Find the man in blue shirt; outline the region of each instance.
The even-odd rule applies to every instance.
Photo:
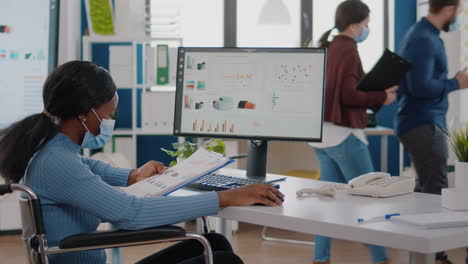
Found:
[[[440,194],[442,188],[447,188],[447,167],[448,149],[444,131],[446,127],[446,115],[448,108],[448,94],[458,89],[468,87],[468,76],[464,70],[457,73],[454,78],[448,80],[447,59],[443,42],[439,35],[441,30],[448,31],[456,30],[460,23],[459,8],[460,0],[429,0],[430,11],[428,15],[410,28],[403,40],[399,53],[412,64],[412,68],[400,85],[398,96],[399,108],[396,120],[397,134],[405,149],[409,151],[417,174],[417,180],[416,191],[427,193]],[[441,252],[437,257],[437,263],[450,263]]]

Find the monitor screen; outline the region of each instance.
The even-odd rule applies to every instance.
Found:
[[[181,47],[178,52],[177,81],[174,128],[174,134],[182,136],[218,137],[276,140],[321,141],[322,132],[325,68],[326,62],[326,50],[321,48],[187,48]]]
[[[0,100],[1,109],[0,114],[0,129],[26,116],[43,111],[42,88],[48,73],[56,67],[57,53],[58,19],[58,0],[2,0],[0,10],[0,89],[1,93]]]

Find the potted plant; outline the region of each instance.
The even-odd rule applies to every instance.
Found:
[[[449,141],[455,154],[457,158],[457,161],[455,165],[455,188],[460,189],[466,189],[468,192],[468,127],[466,124],[456,129],[448,132],[449,134]]]
[[[169,155],[176,158],[176,160],[170,162],[169,166],[173,166],[177,164],[178,160],[179,161],[187,158],[199,149],[198,145],[187,141],[181,143],[173,143],[172,145],[174,150],[167,150],[161,147],[161,150],[165,152]],[[226,156],[226,144],[220,139],[211,139],[207,141],[202,145],[206,150],[216,152],[225,156]]]
[[[455,166],[455,188],[450,188],[442,189],[442,203],[443,207],[453,210],[468,210],[468,203],[465,202],[468,200],[468,125],[466,124],[458,128],[450,131],[448,131],[448,139],[452,148],[456,155],[457,159]]]

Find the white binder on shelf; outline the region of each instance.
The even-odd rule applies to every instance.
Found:
[[[109,70],[113,79],[116,84],[118,88],[131,88],[133,85],[133,58],[132,53],[133,51],[132,46],[109,45]]]
[[[174,118],[175,91],[162,91],[160,92],[146,92],[142,94],[142,128],[148,131],[159,134],[172,134]]]

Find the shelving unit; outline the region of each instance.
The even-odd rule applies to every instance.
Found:
[[[131,154],[132,158],[131,162],[136,168],[137,164],[137,137],[141,135],[168,135],[168,133],[163,133],[139,127],[137,123],[138,118],[137,114],[142,107],[142,103],[138,104],[137,99],[138,93],[141,88],[142,93],[148,92],[169,91],[175,91],[175,86],[167,85],[158,85],[149,83],[149,77],[148,60],[153,58],[147,58],[146,53],[146,48],[151,47],[155,48],[156,45],[167,45],[172,48],[177,47],[182,45],[182,39],[170,37],[152,38],[137,36],[83,36],[83,60],[93,61],[93,44],[108,44],[109,46],[116,45],[124,45],[131,46],[132,54],[132,61],[130,67],[132,70],[131,87],[116,87],[119,89],[131,89],[131,128],[116,128],[114,132],[114,136],[131,136],[132,140],[132,147]],[[90,156],[90,150],[84,149],[84,155]],[[138,80],[138,74],[142,75],[142,80]],[[170,63],[168,67],[172,67]],[[142,73],[138,72],[139,69]]]
[[[82,56],[83,60],[96,62],[93,59],[93,44],[108,44],[109,48],[113,45],[124,45],[131,46],[131,63],[130,67],[132,70],[130,87],[122,87],[117,84],[117,89],[131,89],[131,128],[116,128],[113,133],[114,137],[131,137],[132,142],[131,157],[130,161],[133,167],[137,167],[137,136],[149,136],[166,135],[168,134],[138,127],[137,120],[137,112],[142,110],[142,102],[138,103],[137,98],[139,89],[143,92],[160,91],[175,91],[175,86],[150,84],[148,76],[148,59],[146,55],[146,47],[161,44],[165,44],[171,47],[177,47],[182,45],[182,38],[150,38],[138,36],[84,36],[82,40],[83,54]],[[115,249],[108,253],[114,264],[121,264],[121,255],[119,249]],[[137,77],[139,73],[138,70],[139,66],[143,77],[140,83]],[[90,149],[83,150],[85,156],[90,156]],[[108,144],[113,144],[111,148],[106,148],[114,150],[116,146],[115,140]],[[138,50],[140,44],[141,51]],[[110,55],[108,61],[110,64]],[[142,117],[144,115],[140,112]]]

